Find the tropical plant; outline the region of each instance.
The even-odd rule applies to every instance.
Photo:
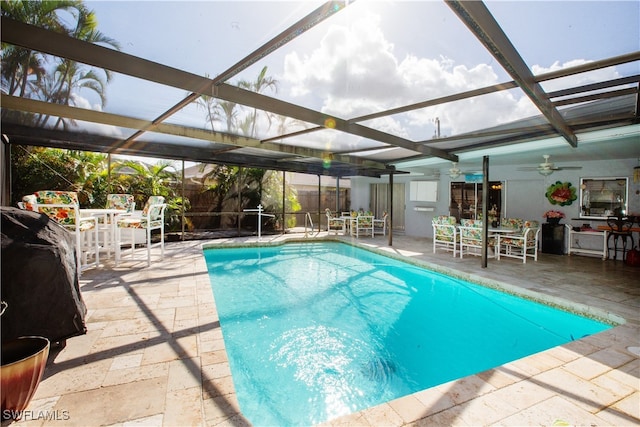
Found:
[[[12,192],[14,205],[25,195],[41,190],[60,190],[77,192],[81,206],[85,207],[104,206],[107,188],[106,156],[102,154],[40,147],[20,147],[12,151]]]
[[[136,201],[138,206],[142,206],[148,196],[155,195],[164,196],[165,198],[174,196],[171,185],[177,181],[177,174],[173,162],[163,161],[153,164],[149,164],[133,160],[126,160],[115,165],[113,171],[117,174],[121,174],[120,179],[122,186],[126,188],[127,192],[136,196]]]
[[[282,172],[274,171],[268,171],[263,178],[262,183],[264,190],[262,199],[262,203],[266,211],[275,212],[283,212],[283,196],[282,191],[284,178]],[[297,212],[301,210],[301,205],[297,197],[297,191],[292,185],[285,185],[286,191],[284,199],[284,212]],[[273,224],[277,228],[281,223],[288,228],[294,227],[296,223],[295,215],[292,215],[283,221],[278,216],[276,220],[277,224]]]
[[[165,214],[165,223],[170,230],[175,230],[179,227],[183,204],[186,210],[190,208],[189,201],[178,195],[176,189],[179,183],[178,174],[172,161],[161,161],[154,164],[149,164],[132,160],[127,160],[116,164],[113,168],[115,182],[111,181],[123,192],[134,195],[136,204],[140,209],[151,195],[164,196],[167,207]]]
[[[215,165],[202,178],[204,192],[210,193],[213,201],[210,205],[209,211],[218,213],[226,211],[238,212],[246,208],[254,208],[261,203],[266,210],[274,210],[282,205],[282,194],[281,187],[266,185],[272,175],[263,169],[255,168],[240,168],[235,166],[221,165]],[[206,125],[213,130],[217,121],[222,122],[228,132],[238,133],[255,138],[258,132],[259,113],[257,109],[253,109],[250,114],[242,115],[246,110],[241,110],[237,104],[229,101],[219,100],[207,95],[201,95],[196,102],[197,106],[206,112]],[[277,81],[266,74],[268,69],[265,65],[254,81],[242,80],[238,83],[239,87],[259,93],[269,89],[277,91]],[[212,228],[238,225],[233,219],[226,223],[222,216],[213,216]],[[244,220],[247,225],[254,224],[254,220],[246,216]],[[299,206],[294,192],[292,206]],[[267,114],[266,119],[271,126],[271,115]],[[280,125],[284,126],[284,119]],[[263,200],[270,200],[266,204]]]

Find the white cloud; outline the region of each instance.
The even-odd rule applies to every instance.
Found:
[[[77,125],[84,131],[97,134],[119,138],[124,138],[120,128],[113,126],[99,123],[80,121],[76,121]],[[98,111],[102,111],[101,105],[97,104],[92,105],[87,99],[76,93],[71,93],[71,99],[72,103],[75,107]]]
[[[347,25],[330,27],[318,47],[303,55],[293,52],[286,56],[283,80],[291,84],[291,96],[295,98],[312,98],[322,111],[343,118],[352,118],[383,110],[488,86],[499,83],[497,74],[491,65],[482,63],[474,66],[456,64],[448,57],[423,58],[410,54],[400,61],[394,52],[394,45],[387,40],[380,27],[380,17],[368,12]],[[434,117],[441,119],[442,135],[452,135],[488,127],[540,114],[528,97],[518,90],[509,90],[447,104],[371,121],[367,125],[395,134],[417,140],[430,139],[434,133]],[[583,84],[602,79],[604,73],[609,79],[617,75],[614,68],[571,77],[571,83]],[[547,68],[537,65],[532,68],[535,74],[580,64],[586,60],[574,60],[563,64],[555,63]],[[553,91],[558,84],[566,87],[567,79],[555,83],[545,82],[543,88]]]
[[[581,73],[554,80],[542,82],[541,84],[546,91],[553,91],[569,87],[576,86],[613,79],[621,77],[614,67],[608,67],[588,72]],[[532,72],[537,75],[590,63],[593,61],[582,59],[575,59],[561,64],[557,61],[550,66],[546,67],[537,64],[532,66]]]
[[[380,28],[380,17],[369,12],[347,26],[331,26],[318,48],[303,56],[294,52],[285,57],[285,69],[283,79],[292,84],[291,97],[315,97],[321,104],[321,110],[329,114],[340,114],[342,118],[350,118],[413,103],[436,98],[497,83],[497,75],[488,64],[479,64],[471,68],[464,65],[456,65],[449,57],[421,58],[410,54],[400,61],[395,54],[393,44],[386,39]],[[430,139],[435,117],[440,117],[444,133],[453,134],[494,125],[526,110],[511,93],[503,92],[493,95],[412,112],[403,115],[374,120],[370,125],[387,132],[423,140],[426,133]]]

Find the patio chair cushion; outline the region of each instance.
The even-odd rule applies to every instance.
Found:
[[[457,222],[455,216],[441,215],[433,218],[432,223],[434,227],[435,232],[434,236],[437,241],[445,241],[452,242],[455,240],[454,236],[456,235],[455,231],[455,227]]]
[[[24,208],[24,209],[32,211],[38,211],[37,204],[37,198],[34,194],[31,194],[23,196],[22,200]]]
[[[505,245],[514,246],[522,249],[525,245],[525,241],[527,247],[530,248],[537,244],[536,239],[536,231],[539,227],[539,221],[527,220],[522,222],[522,228],[520,233],[513,235],[506,235],[500,238],[500,245]],[[526,233],[526,239],[524,238]],[[531,230],[528,232],[526,231]]]
[[[143,209],[141,217],[125,217],[117,222],[118,227],[123,228],[139,228],[143,229],[150,228],[159,228],[163,226],[162,212],[164,208],[164,196],[150,196],[147,200]]]
[[[505,228],[522,229],[523,224],[525,220],[518,218],[504,218],[501,223],[501,226]]]
[[[45,214],[63,226],[75,227],[76,223],[76,213],[79,206],[77,192],[65,191],[45,190],[34,193],[40,212]],[[80,231],[85,231],[95,227],[95,219],[85,220],[81,218],[78,225]],[[56,205],[57,206],[47,207],[48,204]],[[67,206],[59,206],[61,205],[69,205]]]
[[[127,213],[132,213],[135,208],[135,200],[133,195],[127,194],[109,194],[107,197],[106,209],[119,209],[126,210]]]

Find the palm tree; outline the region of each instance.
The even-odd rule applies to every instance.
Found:
[[[277,80],[272,77],[266,75],[267,71],[267,66],[264,66],[255,81],[240,81],[238,86],[258,93],[261,93],[268,88],[272,88],[276,93],[278,84]],[[249,136],[256,137],[257,115],[257,109],[254,108],[251,117],[251,123],[252,123]],[[270,124],[270,115],[267,115],[267,119]]]
[[[225,119],[227,132],[233,132],[236,128],[237,117],[238,113],[236,109],[238,104],[234,102],[224,101],[218,101],[218,104],[223,113]]]
[[[147,164],[140,162],[131,160],[127,160],[114,167],[114,172],[122,172],[126,169],[129,169],[131,177],[131,185],[133,192],[137,193],[139,198],[145,198],[152,195],[161,195],[167,197],[172,195],[168,184],[175,182],[177,179],[177,174],[173,162],[167,161],[163,161],[153,164]],[[138,200],[143,202],[145,200]]]
[[[210,95],[201,94],[195,102],[197,107],[202,108],[206,113],[206,123],[210,126],[212,131],[216,130],[215,129],[214,123],[220,120],[221,112],[221,108],[217,99]],[[210,78],[209,74],[205,74],[205,78]]]
[[[112,77],[110,71],[104,70],[104,80],[93,68],[87,71],[85,66],[68,59],[59,59],[59,64],[48,74],[45,65],[46,57],[39,53],[24,48],[2,44],[2,89],[8,94],[41,99],[50,102],[72,105],[74,92],[80,89],[90,89],[99,95],[103,108],[106,102],[105,87]],[[2,2],[2,15],[18,21],[64,33],[87,42],[108,45],[119,50],[119,44],[113,39],[106,36],[97,30],[97,22],[94,11],[88,10],[81,0],[23,1],[11,0]],[[63,10],[76,18],[75,27],[71,28],[66,27],[58,12]],[[48,116],[37,119],[40,124],[46,123]],[[61,117],[56,124],[66,126]],[[7,117],[7,112],[3,110],[3,118]]]
[[[60,103],[68,105],[73,105],[73,101],[72,92],[82,89],[88,89],[96,93],[100,98],[102,108],[106,103],[106,96],[105,92],[106,84],[111,81],[112,75],[111,70],[103,69],[105,79],[101,78],[93,69],[86,70],[85,66],[77,62],[64,58],[56,68],[54,73],[57,77],[58,83],[58,87],[56,91],[60,99]],[[95,44],[105,44],[120,51],[120,46],[118,42],[97,30],[97,20],[94,12],[89,10],[84,5],[78,9],[78,14],[76,26],[69,35],[80,40]],[[66,124],[62,118],[58,118],[55,128],[62,124],[66,129]]]
[[[30,96],[37,91],[37,86],[46,72],[44,64],[46,60],[44,54],[24,48],[2,43],[2,88],[5,93],[22,97]],[[82,2],[78,0],[30,1],[7,0],[1,2],[2,16],[32,25],[64,33],[68,32],[58,12],[65,11],[73,15],[82,7]],[[3,109],[2,114],[3,118],[7,117],[9,112]]]

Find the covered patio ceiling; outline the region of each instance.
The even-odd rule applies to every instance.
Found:
[[[49,115],[48,125],[38,127],[3,118],[2,131],[10,143],[243,166],[335,176],[376,176],[449,166],[452,161],[478,164],[483,155],[491,155],[495,164],[541,163],[541,154],[552,154],[558,162],[640,157],[639,91],[640,77],[639,23],[636,16],[635,27],[623,29],[627,43],[619,43],[614,20],[617,2],[561,2],[599,10],[605,3],[613,16],[599,16],[608,26],[581,21],[581,13],[564,17],[571,27],[592,26],[597,38],[613,40],[601,50],[575,46],[575,56],[565,49],[553,54],[563,64],[537,73],[542,68],[532,54],[519,51],[519,43],[536,46],[535,34],[527,34],[528,22],[516,25],[508,19],[520,7],[536,7],[522,2],[447,1],[443,2],[391,2],[380,17],[381,29],[385,23],[406,19],[397,39],[383,33],[397,48],[409,38],[440,45],[438,32],[409,18],[431,12],[452,27],[461,38],[445,45],[454,50],[466,50],[480,57],[479,61],[443,51],[439,62],[405,48],[406,59],[380,81],[380,67],[362,68],[367,61],[353,56],[342,60],[344,81],[328,81],[321,91],[305,98],[282,70],[286,90],[271,95],[238,86],[237,81],[253,79],[262,67],[277,70],[291,68],[314,55],[342,31],[357,31],[360,2],[294,3],[286,20],[276,14],[263,16],[272,35],[261,34],[260,39],[270,38],[235,62],[221,65],[217,57],[215,78],[204,69],[195,71],[180,64],[179,50],[164,46],[165,62],[158,61],[159,51],[149,48],[149,57],[78,40],[69,36],[2,17],[1,42],[113,72],[116,79],[134,82],[127,92],[108,85],[109,103],[104,109],[81,105],[70,106],[3,92],[1,99],[2,110]],[[254,113],[253,133],[240,126],[211,125],[196,107],[206,97],[238,106],[247,114]],[[460,74],[477,74],[489,66],[491,78],[468,79],[461,84],[428,85],[431,90],[421,91],[421,85],[405,86],[401,81],[409,75],[427,76],[436,62],[453,78]],[[138,19],[138,30],[152,39],[165,30],[160,21]],[[133,14],[130,2],[108,2],[110,13]],[[231,21],[230,32],[237,30],[233,16],[215,16],[213,26]],[[198,2],[191,5],[223,11],[224,2]],[[193,24],[176,19],[171,32],[177,34]],[[50,125],[57,117],[74,121],[63,130]],[[223,36],[209,50],[213,58],[226,40]],[[512,101],[514,114],[505,115],[501,105]],[[486,120],[464,125],[475,115],[486,115]],[[372,55],[363,43],[357,55]],[[465,64],[446,70],[449,60]],[[632,10],[639,11],[637,2],[620,2],[633,5]],[[555,33],[549,21],[549,27],[538,30]],[[374,92],[379,96],[366,99],[366,94]],[[257,127],[257,113],[264,117]],[[258,7],[261,3],[239,3]],[[554,45],[537,48],[555,50]],[[161,2],[152,7],[169,7]],[[545,1],[537,7],[550,7]]]

